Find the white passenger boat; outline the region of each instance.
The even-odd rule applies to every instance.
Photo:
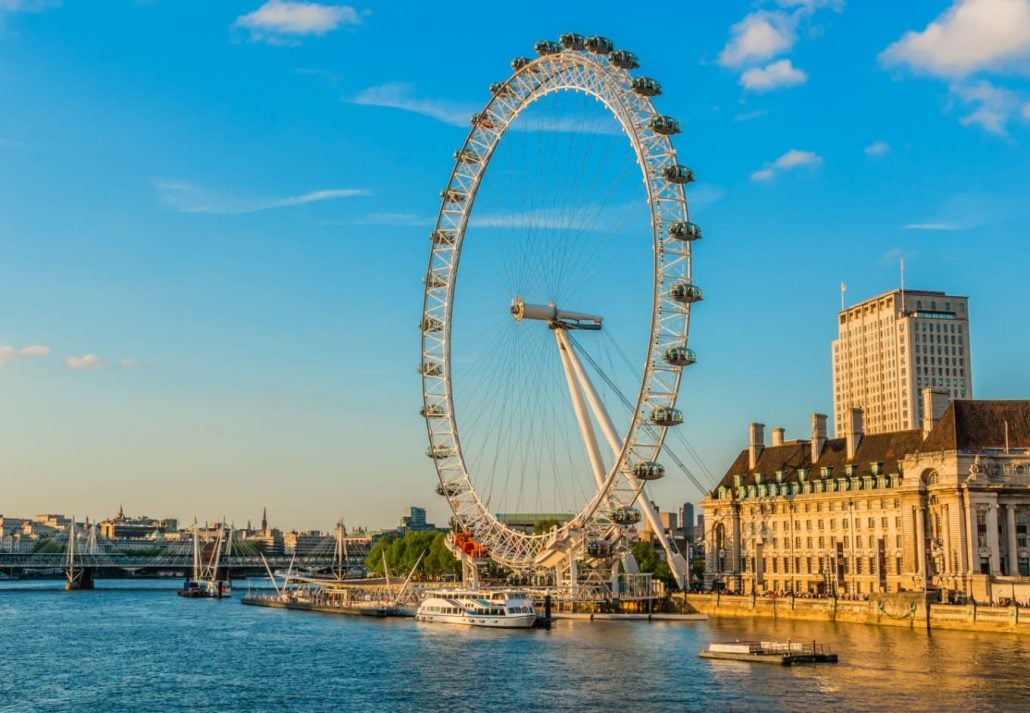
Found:
[[[529,628],[534,626],[537,618],[533,601],[523,592],[508,590],[491,591],[485,590],[443,590],[427,592],[416,612],[417,621],[501,628]]]

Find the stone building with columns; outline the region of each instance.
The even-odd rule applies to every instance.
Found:
[[[1030,401],[951,401],[947,393],[924,388],[922,429],[865,434],[861,409],[850,409],[843,438],[826,438],[826,416],[813,413],[810,439],[786,440],[783,429],[773,429],[771,443],[766,445],[763,424],[751,424],[749,446],[738,455],[717,487],[702,502],[705,526],[706,586],[744,593],[789,592],[861,596],[882,591],[940,589],[946,597],[967,596],[981,601],[1005,597],[1030,598]]]

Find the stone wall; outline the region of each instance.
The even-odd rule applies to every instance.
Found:
[[[1004,632],[1030,634],[1030,608],[1007,606],[949,605],[925,602],[923,593],[906,592],[871,595],[869,599],[855,601],[830,598],[811,599],[787,597],[774,598],[711,594],[687,594],[684,608],[713,617],[749,617],[846,622],[900,627]],[[681,606],[678,598],[673,606]]]

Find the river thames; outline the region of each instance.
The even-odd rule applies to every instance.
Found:
[[[809,711],[1024,711],[1030,696],[1030,641],[1013,635],[918,631],[847,624],[731,619],[687,623],[557,622],[552,630],[499,631],[417,623],[410,619],[380,620],[303,613],[240,605],[241,586],[230,600],[187,600],[173,595],[174,582],[97,582],[97,591],[65,593],[58,582],[0,583],[0,711],[479,711]],[[698,653],[708,641],[739,639],[813,640],[827,644],[842,657],[838,665],[783,667],[698,659]]]

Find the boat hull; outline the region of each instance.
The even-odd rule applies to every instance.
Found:
[[[535,627],[537,618],[536,613],[526,614],[498,616],[490,615],[472,615],[460,614],[456,615],[420,613],[416,615],[416,620],[422,622],[494,628],[507,628],[511,629],[530,628]]]

